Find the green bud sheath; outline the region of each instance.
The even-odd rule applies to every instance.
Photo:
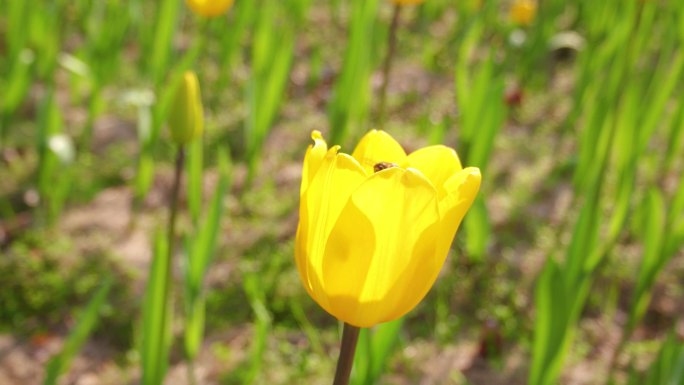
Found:
[[[199,83],[196,74],[191,71],[186,71],[183,75],[182,81],[177,88],[172,102],[168,118],[168,123],[173,141],[177,144],[182,145],[187,143],[201,136],[203,128],[203,111]]]

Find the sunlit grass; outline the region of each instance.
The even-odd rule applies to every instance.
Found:
[[[362,333],[351,383],[520,384],[653,384],[681,380],[681,288],[684,235],[684,49],[684,8],[676,1],[467,1],[431,0],[401,9],[384,108],[379,106],[393,1],[239,0],[212,18],[193,13],[184,1],[8,1],[0,3],[0,319],[0,328],[18,349],[37,349],[39,357],[55,356],[49,367],[26,358],[28,366],[51,375],[15,379],[22,384],[60,378],[73,382],[95,367],[107,367],[121,376],[100,376],[103,384],[141,381],[140,367],[151,359],[142,347],[151,337],[163,348],[151,384],[166,380],[186,382],[186,362],[194,362],[198,383],[253,384],[332,383],[341,327],[309,298],[299,280],[294,258],[302,157],[314,129],[349,153],[362,134],[381,125],[409,152],[437,142],[456,149],[463,165],[480,167],[483,177],[481,193],[463,224],[433,290],[404,320]],[[198,74],[206,125],[203,139],[188,145],[180,195],[175,251],[168,279],[154,273],[169,239],[156,235],[169,217],[166,210],[177,148],[167,130],[168,117],[177,116],[172,93],[188,69]],[[152,288],[175,282],[166,299],[175,303],[169,332],[144,317],[155,307]],[[9,366],[0,353],[0,379]],[[90,351],[103,354],[95,363]]]

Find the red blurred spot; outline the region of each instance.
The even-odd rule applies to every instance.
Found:
[[[493,319],[489,319],[483,324],[481,334],[478,352],[479,357],[486,359],[501,356],[503,349],[503,338],[499,323]]]
[[[506,104],[510,107],[519,107],[522,103],[524,95],[523,90],[519,87],[515,87],[506,91],[505,96],[505,100]]]
[[[55,336],[51,334],[46,332],[40,332],[33,335],[30,340],[31,344],[35,347],[43,347],[49,343],[54,337]]]

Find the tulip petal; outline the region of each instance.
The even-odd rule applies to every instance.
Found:
[[[464,169],[447,180],[444,185],[447,195],[442,198],[439,203],[439,209],[442,219],[442,226],[441,224],[439,247],[445,253],[447,254],[457,230],[463,218],[475,199],[479,190],[481,179],[480,169],[473,167],[469,167]]]
[[[300,220],[298,228],[295,250],[297,265],[304,285],[313,298],[325,308],[327,297],[323,291],[320,283],[323,255],[328,237],[344,206],[352,193],[366,178],[364,171],[355,159],[346,154],[337,154],[338,148],[336,145],[326,153],[306,189],[302,194],[300,200]]]
[[[356,147],[352,155],[363,167],[367,174],[370,175],[374,173],[374,167],[377,163],[384,162],[394,163],[399,165],[404,163],[406,158],[406,153],[398,142],[387,133],[383,131],[371,130],[362,138]]]
[[[419,170],[430,180],[437,190],[440,198],[446,195],[444,184],[451,176],[462,170],[461,163],[455,151],[448,147],[441,145],[435,145],[420,149],[408,155],[407,163],[408,167],[412,167]]]
[[[302,176],[302,180],[300,190],[300,197],[304,194],[308,186],[321,164],[328,150],[327,144],[319,131],[314,130],[311,135],[312,140],[314,140],[314,144],[308,147],[305,155]]]
[[[322,281],[329,298],[329,306],[323,307],[338,318],[355,326],[365,327],[398,318],[416,305],[431,286],[441,266],[442,257],[436,255],[440,219],[435,189],[427,179],[417,170],[394,167],[376,173],[366,180],[351,196],[330,234],[325,250]]]
[[[439,204],[440,210],[440,221],[432,227],[426,230],[415,246],[415,250],[421,250],[427,247],[426,243],[432,244],[436,243],[434,258],[417,259],[413,265],[406,269],[405,276],[399,278],[396,282],[412,282],[411,285],[398,286],[392,289],[409,310],[417,305],[427,293],[437,278],[447,256],[453,239],[463,217],[474,200],[478,191],[481,177],[478,168],[468,168],[449,178],[445,183],[448,198],[441,199]],[[397,306],[397,311],[392,318],[398,318],[405,313],[398,313],[403,307]],[[431,232],[436,232],[437,241],[435,243],[435,237]]]

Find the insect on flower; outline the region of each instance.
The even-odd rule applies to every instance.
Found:
[[[374,172],[378,172],[382,170],[394,167],[398,167],[398,165],[394,163],[388,162],[378,162],[380,163],[376,163],[373,168],[374,170]]]

